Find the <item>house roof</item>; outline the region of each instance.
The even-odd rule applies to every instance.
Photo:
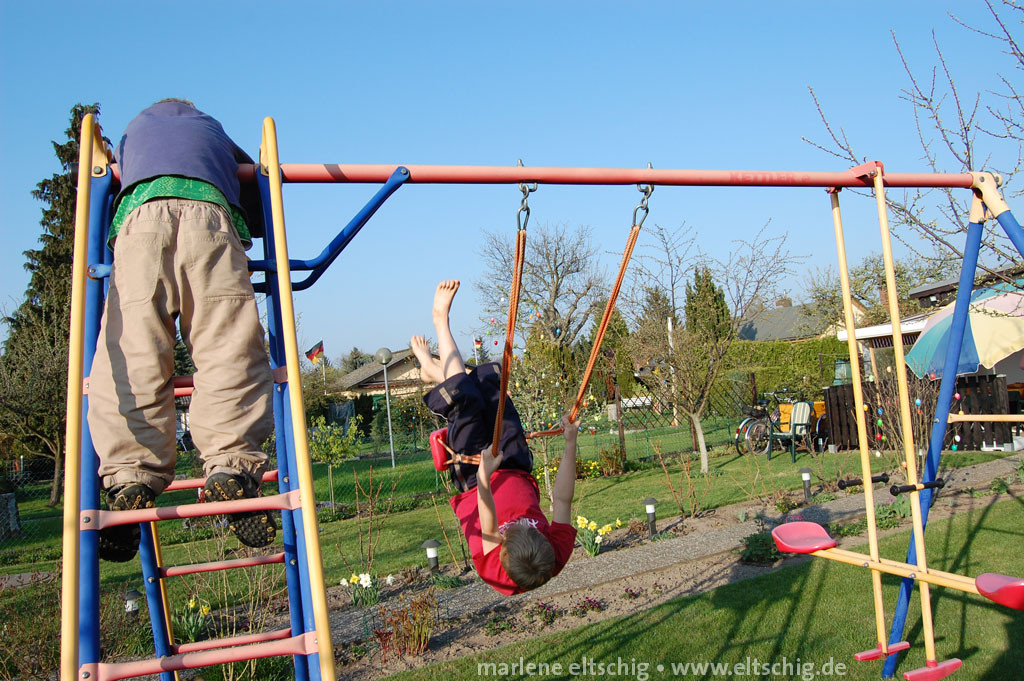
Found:
[[[919,300],[922,306],[934,305],[945,302],[944,295],[952,293],[957,289],[959,282],[959,277],[923,284],[913,288],[908,293],[908,297]],[[997,274],[1005,276],[1016,276],[1020,273],[1022,268],[1019,264],[1011,264],[994,270]],[[984,271],[975,284],[975,288],[997,280],[995,276]]]
[[[383,374],[384,366],[374,360],[348,373],[339,380],[341,390],[347,390],[379,374]],[[405,361],[413,355],[412,349],[406,349],[395,351],[392,355],[391,361],[386,366],[390,368]]]
[[[925,312],[901,318],[900,331],[905,336],[909,334],[920,334],[928,320],[935,312]],[[881,324],[855,329],[855,340],[866,340],[891,336],[893,329],[891,321]],[[848,335],[845,328],[837,332],[837,338],[841,341],[848,340]]]
[[[795,306],[782,306],[764,310],[742,326],[739,332],[739,339],[744,340],[768,341],[781,340],[793,340],[817,337],[825,331],[827,324],[822,316],[814,314],[810,305],[799,305]]]

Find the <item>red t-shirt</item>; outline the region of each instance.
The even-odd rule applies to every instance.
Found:
[[[535,478],[524,470],[500,469],[491,475],[491,490],[495,503],[498,528],[523,517],[547,538],[554,550],[555,564],[552,576],[558,575],[572,553],[577,530],[569,524],[555,522],[549,523],[540,506],[540,492]],[[477,571],[483,581],[502,594],[511,595],[525,591],[507,575],[500,561],[500,546],[484,556],[477,501],[477,490],[473,488],[452,498],[451,504],[466,536],[472,558]]]

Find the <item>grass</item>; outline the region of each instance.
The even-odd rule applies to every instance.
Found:
[[[683,678],[683,673],[671,674],[670,663],[711,661],[736,665],[755,658],[761,662],[797,661],[821,666],[831,661],[847,664],[845,679],[879,679],[881,662],[855,663],[852,653],[872,647],[874,626],[869,579],[863,570],[822,560],[812,560],[697,596],[678,599],[642,613],[609,620],[390,677],[393,681],[418,681],[442,677],[450,680],[479,679],[478,663],[511,664],[520,660],[546,665],[560,664],[563,671],[583,657],[606,663],[620,660],[650,665],[643,670],[652,679]],[[963,666],[954,677],[961,680],[1016,681],[1024,667],[1024,617],[981,597],[933,587],[932,602],[939,659],[961,657]],[[1024,502],[1016,498],[928,526],[928,564],[941,569],[974,575],[984,571],[1024,575],[1024,554],[1007,548],[1024,542]],[[904,637],[913,645],[897,669],[897,676],[923,665],[924,653],[918,595],[915,591]],[[882,554],[888,558],[903,559],[910,533],[903,532],[882,541]],[[900,580],[883,575],[885,601],[890,613]],[[754,678],[800,678],[800,675],[755,675]],[[692,672],[685,678],[727,678]],[[635,668],[627,677],[642,681]],[[659,674],[656,664],[667,665]]]

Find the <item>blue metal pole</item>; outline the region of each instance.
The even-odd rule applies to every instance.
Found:
[[[928,454],[921,482],[931,482],[936,478],[950,410],[956,383],[956,374],[966,326],[983,231],[982,224],[969,223],[963,261],[952,319],[932,431],[930,436]],[[889,639],[890,645],[901,641],[914,582],[912,578],[904,578],[901,584]],[[934,489],[925,489],[920,492],[922,528],[926,527]],[[894,674],[899,654],[892,654],[887,659],[883,668],[882,678],[891,678]],[[913,534],[907,552],[906,563],[916,565],[916,552]]]
[[[139,547],[139,553],[144,583],[144,588],[153,636],[155,657],[164,657],[172,654],[169,633],[167,628],[162,596],[161,581],[158,570],[155,545],[156,539],[150,523],[140,523],[141,535]],[[160,674],[161,681],[175,681],[175,676],[173,672],[164,672]]]
[[[1006,211],[996,218],[1020,254],[1024,257],[1024,233],[1019,224],[1010,211]]]
[[[406,167],[398,167],[386,182],[316,258],[309,260],[289,260],[290,268],[296,270],[313,270],[312,274],[302,281],[293,283],[293,291],[305,290],[314,284],[381,206],[398,188],[411,177]],[[268,255],[264,261],[252,261],[249,265],[250,271],[264,271],[271,272],[276,270],[274,262]],[[257,182],[266,183],[266,177],[261,175]],[[266,222],[268,234],[272,231],[269,226],[273,222]],[[257,290],[266,293],[265,285]],[[269,201],[269,196],[265,196],[265,203]],[[270,209],[265,207],[265,216]]]
[[[296,520],[301,518],[301,514],[284,509],[281,514],[283,543],[285,556],[285,572],[288,595],[290,624],[293,637],[313,629],[306,629],[303,622],[303,599],[299,566],[299,548],[296,540],[301,534],[301,525],[296,527]],[[293,476],[288,454],[288,444],[287,425],[290,421],[286,389],[288,384],[276,384],[274,388],[273,401],[278,478],[278,487],[281,492],[287,492],[297,488],[297,480]],[[281,327],[280,296],[276,277],[268,276],[266,281],[267,303],[267,322],[271,367],[277,369],[285,364],[285,353]],[[273,239],[268,177],[258,173],[257,178],[267,231],[264,241],[264,253],[267,262],[274,262],[277,253]],[[310,677],[308,657],[295,655],[292,659],[296,681],[308,681]]]
[[[80,532],[79,540],[79,665],[100,661],[99,611],[100,607],[99,585],[98,542],[97,530]],[[106,175],[92,178],[90,191],[92,200],[90,204],[88,262],[101,263],[107,250],[105,243],[110,220],[110,208],[114,194],[112,174],[108,171]],[[98,458],[92,441],[87,419],[89,395],[85,395],[82,406],[80,500],[80,510],[97,510],[99,506]],[[83,375],[89,376],[96,350],[104,299],[104,281],[88,279],[86,285],[86,308],[84,324]]]

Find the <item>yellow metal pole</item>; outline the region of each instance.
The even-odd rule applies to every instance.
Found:
[[[282,183],[275,124],[270,116],[264,119],[260,162],[265,165],[269,178],[276,261],[288,380],[291,398],[290,403],[298,480],[313,612],[316,629],[321,677],[322,681],[336,681],[325,589],[322,558],[315,507],[313,482],[306,430],[306,420],[301,393],[301,383],[292,290],[284,220]]]
[[[82,410],[83,400],[83,384],[84,324],[86,300],[86,278],[92,166],[94,141],[103,139],[96,129],[95,117],[90,113],[83,117],[80,139],[79,162],[73,256],[66,413],[62,567],[61,668],[61,681],[76,681],[78,667],[79,553],[79,538]]]
[[[877,563],[879,557],[870,455],[867,435],[859,352],[857,344],[848,266],[839,200],[839,188],[833,188],[830,194],[844,311],[844,320],[848,336],[848,344],[860,455],[870,558]],[[876,639],[882,652],[889,653],[885,625],[881,575],[878,571],[872,571],[871,575],[876,629]]]
[[[170,611],[168,591],[166,579],[161,578],[159,583],[165,624],[168,637],[168,642],[172,647],[174,644],[173,619]],[[157,522],[149,522],[150,528],[153,538],[155,559],[158,570],[164,566],[162,555],[162,551]],[[178,671],[174,671],[174,677],[176,681],[180,678]]]
[[[901,427],[902,431],[908,484],[918,484],[910,406],[906,364],[902,338],[901,318],[885,195],[883,169],[880,163],[874,173],[874,188],[880,228],[887,285],[887,294],[891,320],[895,368],[898,385]],[[916,490],[910,492],[910,503],[912,515],[916,556],[918,564],[917,576],[920,582],[922,624],[924,630],[926,661],[935,663],[936,657],[929,582],[920,578],[922,573],[928,573],[925,552],[924,530],[920,505],[920,492]]]
[[[883,559],[879,561],[875,561],[859,553],[837,549],[829,549],[815,552],[811,555],[853,566],[868,568],[875,574],[885,573],[903,577],[912,577],[922,582],[973,594],[980,594],[973,578],[937,571],[921,572],[918,566]]]

